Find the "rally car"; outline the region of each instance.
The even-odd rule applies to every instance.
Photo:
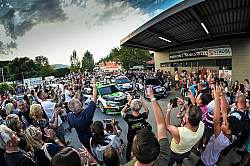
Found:
[[[101,113],[106,114],[120,114],[121,111],[125,106],[128,101],[127,98],[131,96],[129,95],[131,94],[122,92],[119,87],[111,83],[112,84],[101,85],[103,84],[97,84],[98,95],[97,104]],[[91,95],[84,95],[85,100],[85,104],[87,104],[92,100],[93,96]]]
[[[147,79],[145,80],[143,81],[145,82],[140,82],[136,84],[136,86],[137,90],[141,91],[144,95],[144,98],[148,98],[149,100],[149,96],[147,94],[147,89],[150,84],[153,90],[154,94],[154,96],[157,98],[163,98],[167,97],[168,93],[169,87],[166,85],[163,86],[158,79]]]
[[[134,95],[136,91],[135,86],[127,77],[124,76],[120,76],[116,78],[116,85],[118,85],[121,90],[122,91],[126,92],[133,95],[133,93]]]

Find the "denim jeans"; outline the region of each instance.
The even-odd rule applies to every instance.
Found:
[[[186,92],[183,90],[186,90],[186,88],[181,88],[181,96],[184,97],[185,97]]]

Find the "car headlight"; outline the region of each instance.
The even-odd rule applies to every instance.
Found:
[[[162,91],[162,88],[159,88],[155,89],[156,92],[158,92]]]
[[[116,103],[107,102],[107,106],[116,106]]]

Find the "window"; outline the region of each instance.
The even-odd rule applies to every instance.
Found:
[[[230,67],[231,65],[231,59],[221,59],[217,60],[217,61],[216,65],[221,67],[225,66],[223,67]]]
[[[172,62],[171,65],[171,67],[183,67],[183,63],[185,62]]]
[[[165,62],[167,63],[161,63],[161,67],[171,67],[171,63],[169,62]]]

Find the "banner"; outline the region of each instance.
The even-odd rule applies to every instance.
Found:
[[[228,48],[220,48],[212,49],[208,49],[209,55],[208,53],[208,57],[221,56],[232,56],[232,52],[230,47],[226,47]]]
[[[169,55],[169,60],[178,59],[189,58],[202,57],[206,57],[208,54],[207,50],[202,50],[204,51],[199,51],[184,53]]]

